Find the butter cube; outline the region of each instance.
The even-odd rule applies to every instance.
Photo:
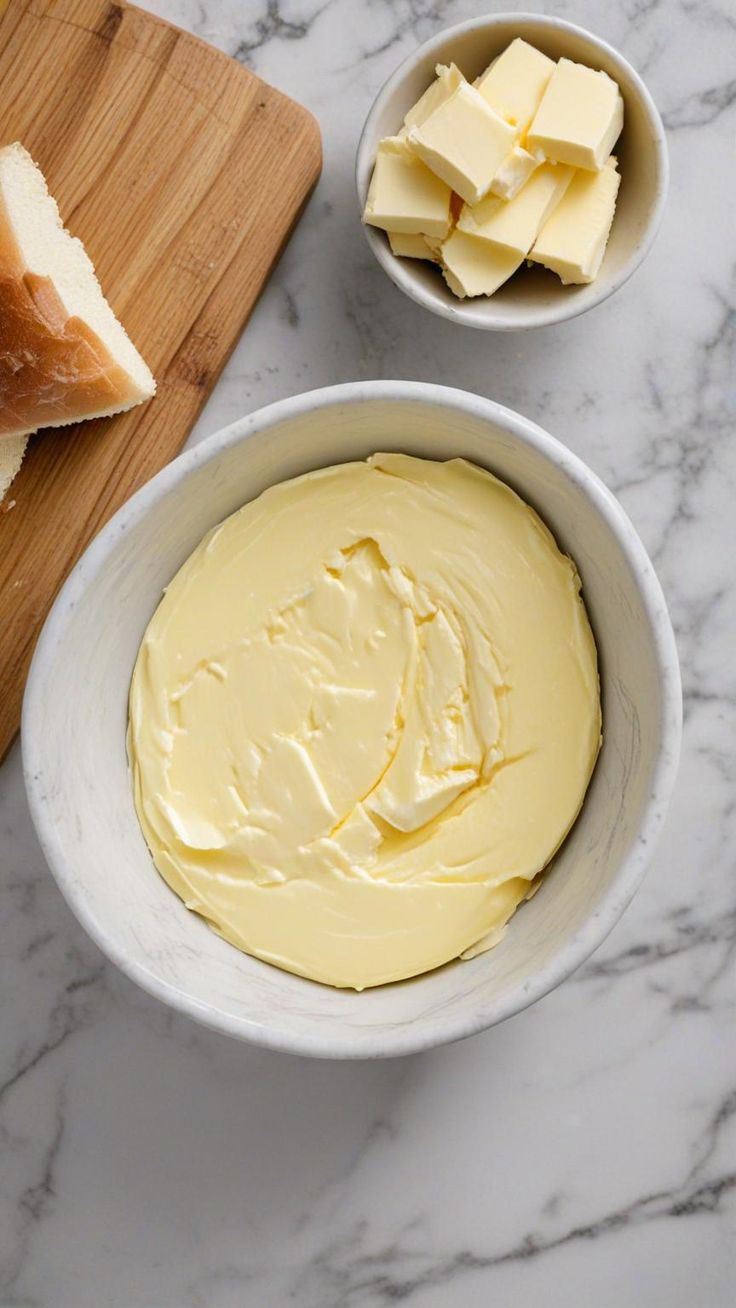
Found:
[[[517,253],[456,229],[442,246],[443,275],[450,289],[460,298],[492,294],[517,271],[523,260]]]
[[[541,149],[549,159],[589,170],[601,170],[623,127],[623,101],[617,84],[607,74],[563,58],[558,63],[528,132],[527,145],[528,150]]]
[[[450,188],[432,172],[405,145],[400,138],[387,138],[379,144],[375,165],[363,214],[363,222],[397,234],[426,234],[444,239],[450,229]]]
[[[418,126],[426,120],[441,104],[445,102],[465,79],[459,69],[453,63],[447,66],[439,64],[436,67],[436,79],[404,117],[404,124],[407,129],[413,126]]]
[[[475,84],[481,95],[497,113],[515,126],[522,144],[530,124],[536,112],[555,69],[555,62],[522,39],[517,37],[479,78]]]
[[[514,144],[515,129],[491,109],[480,93],[464,81],[423,123],[409,129],[408,137],[410,145],[429,168],[440,177],[469,204],[477,203],[488,191],[496,173]]]
[[[545,164],[540,166],[526,185],[513,200],[506,202],[494,196],[487,197],[476,206],[463,208],[457,229],[507,249],[523,259],[532,248],[540,230],[561,200],[571,182],[574,170],[566,165]]]
[[[404,154],[412,157],[414,153],[409,143],[408,136],[408,130],[404,125],[396,135],[383,138],[379,143],[379,149],[387,152]]]
[[[441,239],[433,236],[424,236],[423,238],[430,252],[430,255],[435,262],[441,262],[441,249],[443,242],[447,237]]]
[[[533,154],[517,144],[503,162],[495,176],[490,189],[492,194],[507,201],[513,199],[529,179],[532,174],[544,160],[544,155],[540,152]]]
[[[530,260],[541,264],[559,275],[564,284],[592,282],[600,269],[613,219],[620,180],[615,157],[611,156],[604,167],[597,173],[582,171],[575,173],[562,199],[542,228],[529,256]]]
[[[408,234],[389,231],[387,234],[391,250],[398,257],[421,259],[436,262],[440,243],[439,238],[429,238],[429,241],[424,236],[419,234]],[[428,242],[432,241],[433,245]]]

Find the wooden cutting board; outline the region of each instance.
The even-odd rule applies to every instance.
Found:
[[[32,439],[25,462],[7,497],[15,506],[0,515],[0,759],[18,730],[24,683],[37,635],[60,585],[91,538],[127,498],[179,451],[214,385],[319,174],[322,160],[319,130],[310,114],[233,60],[191,35],[118,0],[0,0],[0,145],[20,139],[43,170],[67,227],[85,243],[108,299],[158,379],[156,399],[120,416],[41,433]]]

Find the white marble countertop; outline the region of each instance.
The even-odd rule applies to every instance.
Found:
[[[672,611],[682,655],[686,710],[685,747],[676,801],[646,884],[605,946],[574,978],[530,1011],[481,1037],[422,1056],[374,1064],[311,1063],[240,1046],[171,1015],[106,964],[65,907],[46,868],[26,810],[17,745],[0,773],[0,1302],[4,1307],[83,1308],[348,1308],[409,1303],[415,1308],[568,1308],[720,1308],[732,1304],[736,1272],[736,932],[734,727],[736,302],[733,186],[736,34],[734,0],[562,0],[542,7],[587,25],[619,47],[646,77],[668,126],[674,174],[663,232],[642,270],[614,299],[577,322],[520,336],[486,336],[430,317],[400,295],[372,260],[357,221],[352,176],[354,150],[364,115],[379,85],[417,41],[486,7],[481,0],[157,0],[156,10],[228,50],[313,109],[324,131],[325,173],[311,204],[195,432],[195,440],[255,406],[304,389],[353,378],[392,377],[446,381],[517,407],[573,447],[619,494],[655,559]]]

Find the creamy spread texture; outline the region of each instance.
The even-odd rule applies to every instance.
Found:
[[[132,678],[128,743],[138,815],[157,868],[183,901],[237,947],[285,969],[330,984],[358,989],[408,977],[494,943],[571,827],[585,794],[601,740],[596,651],[574,567],[537,516],[508,486],[466,461],[435,462],[386,453],[363,462],[332,467],[277,485],[216,527],[192,554],[168,588],[146,631]]]

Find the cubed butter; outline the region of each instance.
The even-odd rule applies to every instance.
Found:
[[[487,197],[476,206],[465,206],[458,222],[459,230],[506,249],[523,259],[531,249],[541,229],[562,199],[575,171],[567,165],[542,164],[536,171],[527,184],[513,200],[506,202],[494,196]]]
[[[507,281],[520,266],[522,259],[517,253],[456,229],[442,245],[443,274],[452,292],[460,298],[494,294],[503,283]]]
[[[396,135],[383,138],[379,144],[379,148],[385,152],[398,153],[412,157],[414,153],[408,141],[408,130],[404,125]]]
[[[435,262],[441,262],[441,248],[443,243],[443,239],[431,236],[424,236],[423,238],[430,252],[430,255]]]
[[[600,172],[577,171],[559,204],[543,226],[529,256],[532,261],[543,265],[559,275],[563,283],[588,283],[594,280],[600,268],[612,224],[620,181],[616,160],[612,155]]]
[[[504,200],[512,200],[526,183],[534,172],[544,160],[544,155],[540,152],[533,154],[517,144],[515,144],[497,172],[491,186],[491,193]]]
[[[437,254],[440,245],[439,238],[429,238],[434,244],[434,248],[429,244],[427,238],[418,234],[408,234],[388,231],[387,235],[392,253],[398,257],[437,261]]]
[[[554,61],[520,38],[516,38],[479,78],[475,85],[482,96],[497,113],[515,126],[522,145],[530,124],[536,112],[555,69]]]
[[[589,170],[601,170],[623,127],[623,101],[617,84],[605,73],[562,58],[557,65],[528,132],[527,145],[528,150],[541,149],[549,159]]]
[[[423,123],[409,129],[409,142],[417,154],[431,170],[461,196],[466,203],[475,204],[488,192],[496,173],[514,144],[515,129],[494,111],[476,89],[464,81]]]
[[[445,102],[465,79],[460,71],[454,64],[446,65],[438,64],[436,68],[436,78],[412,108],[405,114],[404,125],[407,129],[413,126],[417,126],[424,122],[441,104]]]
[[[444,238],[450,230],[450,188],[410,151],[396,145],[397,138],[388,138],[379,144],[374,170],[363,215],[363,222],[397,234],[424,234]]]

